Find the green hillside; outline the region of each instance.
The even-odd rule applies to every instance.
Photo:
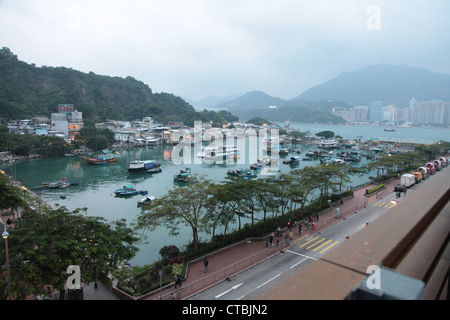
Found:
[[[40,67],[20,61],[8,48],[1,48],[0,53],[0,117],[6,120],[28,118],[34,116],[49,116],[53,112],[57,112],[57,104],[73,104],[77,110],[83,113],[83,117],[96,121],[103,121],[107,119],[118,120],[131,120],[140,119],[147,116],[152,116],[155,120],[163,122],[172,121],[182,121],[187,125],[193,124],[194,120],[215,120],[225,118],[236,119],[231,114],[227,113],[216,114],[196,112],[192,106],[179,97],[168,93],[154,93],[146,84],[131,77],[124,78],[99,75],[92,72],[86,73],[63,67]],[[205,116],[211,116],[215,119],[206,119]]]

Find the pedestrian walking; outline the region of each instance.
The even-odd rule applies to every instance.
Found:
[[[176,277],[175,284],[175,289],[177,289],[177,284],[180,288],[182,284],[182,280],[181,275],[178,274]]]
[[[276,246],[278,249],[279,245],[279,239],[277,239]]]
[[[299,227],[299,234],[303,233],[302,232],[302,226],[300,223],[298,229]]]
[[[208,264],[209,263],[207,259],[205,257],[204,261],[205,273],[207,272]]]
[[[294,232],[290,231],[289,236],[289,242],[292,243],[293,237],[293,233]]]

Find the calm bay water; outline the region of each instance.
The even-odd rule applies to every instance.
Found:
[[[311,124],[289,124],[290,126],[303,132],[305,131],[309,131],[313,137],[317,133],[326,130],[334,131],[335,135],[339,135],[346,139],[353,139],[372,140],[381,139],[394,140],[398,139],[403,141],[412,142],[424,142],[435,143],[441,140],[450,141],[450,129],[442,128],[420,127],[395,127],[395,132],[390,132],[384,131],[384,128],[391,128],[388,126],[366,126],[344,125],[333,125]]]
[[[241,164],[175,164],[169,160],[164,160],[164,152],[173,148],[159,146],[128,149],[122,151],[122,155],[117,162],[106,165],[91,165],[84,161],[81,157],[40,159],[14,163],[14,168],[9,164],[3,164],[1,169],[10,175],[15,172],[16,179],[39,196],[44,201],[54,207],[58,204],[66,207],[70,210],[87,206],[89,215],[103,217],[110,221],[124,218],[131,224],[141,211],[136,202],[143,196],[139,195],[129,198],[116,198],[113,191],[125,185],[133,185],[138,190],[147,190],[149,195],[161,197],[174,187],[172,176],[185,167],[191,167],[192,173],[203,175],[212,180],[218,182],[224,181],[228,169],[247,169],[251,163]],[[357,138],[361,136],[365,139],[372,137],[390,137],[402,139],[421,139],[437,141],[441,140],[450,141],[450,130],[446,129],[418,128],[396,128],[396,132],[385,132],[382,127],[339,126],[306,124],[291,124],[294,128],[298,128],[302,131],[310,131],[312,135],[324,130],[330,130],[346,138]],[[150,233],[146,243],[139,244],[140,251],[131,263],[138,265],[149,264],[159,258],[159,249],[166,245],[175,245],[181,248],[192,238],[190,228],[183,226],[180,231],[180,235],[176,237],[170,236],[165,228],[161,227]],[[130,175],[127,170],[130,161],[135,159],[144,160],[155,160],[161,163],[162,172],[157,174],[136,174]],[[48,189],[41,186],[42,182],[65,178],[80,183],[65,189]],[[367,177],[355,177],[352,184],[356,185],[367,181]],[[287,173],[291,168],[287,165],[283,165],[281,157],[279,166],[282,172]],[[302,161],[299,167],[314,165],[318,162]],[[296,146],[303,150],[302,155],[309,149],[315,149],[315,146],[304,147]],[[208,239],[209,235],[203,235],[203,239]],[[61,195],[65,195],[66,199],[61,199]]]

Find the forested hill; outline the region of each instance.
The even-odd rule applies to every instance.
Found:
[[[147,116],[152,116],[155,120],[163,122],[172,121],[182,121],[189,124],[195,120],[214,120],[212,119],[204,119],[205,113],[197,113],[192,106],[179,97],[166,93],[153,93],[149,86],[131,77],[124,78],[99,75],[92,72],[86,73],[63,67],[40,67],[20,61],[8,48],[1,48],[0,53],[0,117],[7,120],[28,118],[34,116],[48,116],[52,113],[57,111],[58,104],[73,104],[76,109],[83,113],[83,118],[101,121],[108,119],[117,120],[130,120],[141,119]],[[221,114],[226,117],[231,114]]]

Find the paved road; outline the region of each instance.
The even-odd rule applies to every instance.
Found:
[[[362,231],[365,227],[366,222],[374,221],[380,216],[389,212],[389,209],[396,204],[390,200],[395,199],[395,195],[391,193],[384,198],[359,211],[336,224],[329,227],[311,236],[300,238],[289,247],[273,257],[254,266],[190,298],[190,300],[253,300],[257,299],[269,290],[277,286],[291,276],[328,252],[332,250],[340,245],[344,245],[346,236]]]

